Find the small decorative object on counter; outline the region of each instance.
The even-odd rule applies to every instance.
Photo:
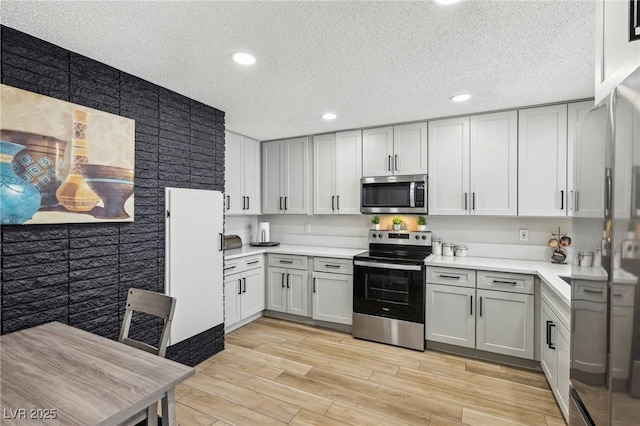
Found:
[[[557,233],[551,233],[552,237],[549,241],[549,246],[554,249],[554,250],[551,256],[552,260],[552,263],[562,264],[566,264],[565,260],[566,258],[566,252],[565,248],[570,247],[572,242],[571,238],[565,233],[562,233],[559,227]]]
[[[393,224],[393,229],[396,230],[400,230],[404,221],[404,219],[400,216],[394,216],[392,220]]]
[[[454,253],[453,244],[447,243],[443,243],[442,246],[442,255],[445,256],[454,256]]]
[[[438,238],[434,238],[433,240],[432,238],[432,253],[435,255],[442,255],[442,240]]]
[[[418,230],[419,231],[426,231],[426,227],[427,223],[426,218],[423,216],[419,216],[417,220]]]
[[[371,222],[374,226],[375,231],[376,230],[380,230],[380,216],[376,216],[378,215],[372,217]]]
[[[583,252],[580,252],[578,257],[579,263],[578,267],[579,266],[584,267],[590,267],[592,266],[593,258],[593,252],[589,251],[582,251]]]
[[[468,247],[464,245],[457,245],[454,247],[455,251],[455,256],[462,257],[466,257],[468,254]]]

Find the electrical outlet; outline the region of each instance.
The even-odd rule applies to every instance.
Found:
[[[519,232],[519,240],[522,241],[528,241],[528,229],[520,229]]]

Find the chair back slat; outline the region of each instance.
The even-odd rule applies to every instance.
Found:
[[[120,342],[128,345],[160,356],[165,357],[168,336],[175,309],[176,298],[150,291],[132,288],[128,292],[127,302],[119,339]],[[157,348],[142,342],[129,338],[129,333],[133,311],[149,314],[163,319],[163,328]]]

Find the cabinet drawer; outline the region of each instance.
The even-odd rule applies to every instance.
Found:
[[[450,285],[465,287],[476,287],[476,271],[471,269],[448,268],[442,267],[427,267],[427,283]]]
[[[254,256],[251,256],[240,259],[242,261],[243,269],[244,270],[249,270],[263,267],[264,265],[263,255],[258,255]]]
[[[226,277],[230,275],[238,273],[242,271],[242,267],[240,263],[240,259],[236,259],[229,261],[225,260],[223,270],[225,278]]]
[[[605,303],[607,296],[607,281],[576,280],[575,278],[572,282],[572,300],[578,300],[595,302],[600,303]]]
[[[339,273],[342,274],[353,274],[353,261],[349,259],[323,258],[321,257],[316,257],[313,261],[313,270],[317,272]]]
[[[308,269],[308,260],[307,256],[288,255],[272,254],[268,254],[268,265],[270,266],[287,268],[292,269]]]
[[[532,294],[534,293],[534,275],[528,275],[498,272],[484,271],[477,271],[477,288],[517,293]]]
[[[612,293],[612,302],[613,306],[634,306],[634,285],[630,285],[620,284],[614,283]]]

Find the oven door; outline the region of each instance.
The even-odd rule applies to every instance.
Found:
[[[425,320],[424,288],[425,288],[426,269],[424,265],[409,265],[397,263],[387,263],[355,259],[354,264],[354,295],[353,299],[354,313],[358,313],[384,317],[424,324]]]

